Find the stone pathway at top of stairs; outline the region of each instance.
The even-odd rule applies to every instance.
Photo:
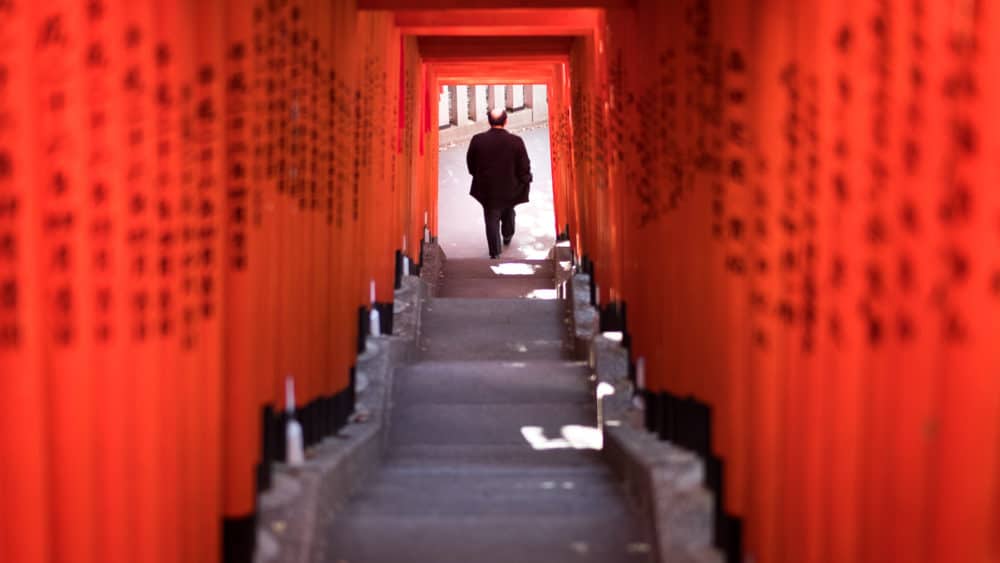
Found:
[[[323,549],[329,563],[472,563],[651,562],[649,542],[626,503],[622,489],[595,449],[596,415],[586,365],[570,359],[562,303],[554,298],[553,268],[550,261],[448,260],[439,296],[424,305],[419,360],[396,371],[387,448],[383,464],[333,521]]]

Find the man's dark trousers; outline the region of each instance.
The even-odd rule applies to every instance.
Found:
[[[484,208],[484,214],[489,252],[491,257],[499,256],[501,251],[501,241],[500,239],[501,233],[504,240],[508,240],[514,235],[515,229],[515,218],[516,214],[513,207],[506,208]]]

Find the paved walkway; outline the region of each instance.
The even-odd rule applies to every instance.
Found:
[[[649,547],[627,506],[618,482],[599,459],[596,417],[585,365],[569,360],[561,301],[550,299],[554,273],[551,261],[449,260],[440,297],[428,303],[423,314],[419,361],[396,371],[387,456],[380,470],[332,523],[328,563],[473,563],[650,562]]]
[[[465,142],[441,148],[439,164],[439,242],[449,258],[484,258],[488,256],[481,206],[468,194],[472,178],[468,173],[465,159],[468,146]],[[506,249],[504,255],[509,258],[543,259],[555,241],[555,231],[548,126],[544,124],[525,130],[513,131],[524,139],[529,153],[534,179],[531,190],[529,203],[517,207],[517,229],[512,246]]]

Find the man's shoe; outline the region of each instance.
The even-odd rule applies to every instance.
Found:
[[[499,254],[490,254],[490,259],[497,259],[499,258]]]
[[[512,237],[508,237],[503,239],[503,243],[505,246],[509,246],[511,243]]]

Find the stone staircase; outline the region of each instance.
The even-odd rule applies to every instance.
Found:
[[[447,260],[436,298],[424,303],[417,361],[396,370],[385,457],[381,466],[331,523],[324,542],[329,563],[550,563],[584,561],[607,563],[653,561],[652,546],[628,506],[620,482],[600,458],[596,410],[587,365],[573,360],[567,333],[564,302],[557,301],[552,261],[498,260]]]

